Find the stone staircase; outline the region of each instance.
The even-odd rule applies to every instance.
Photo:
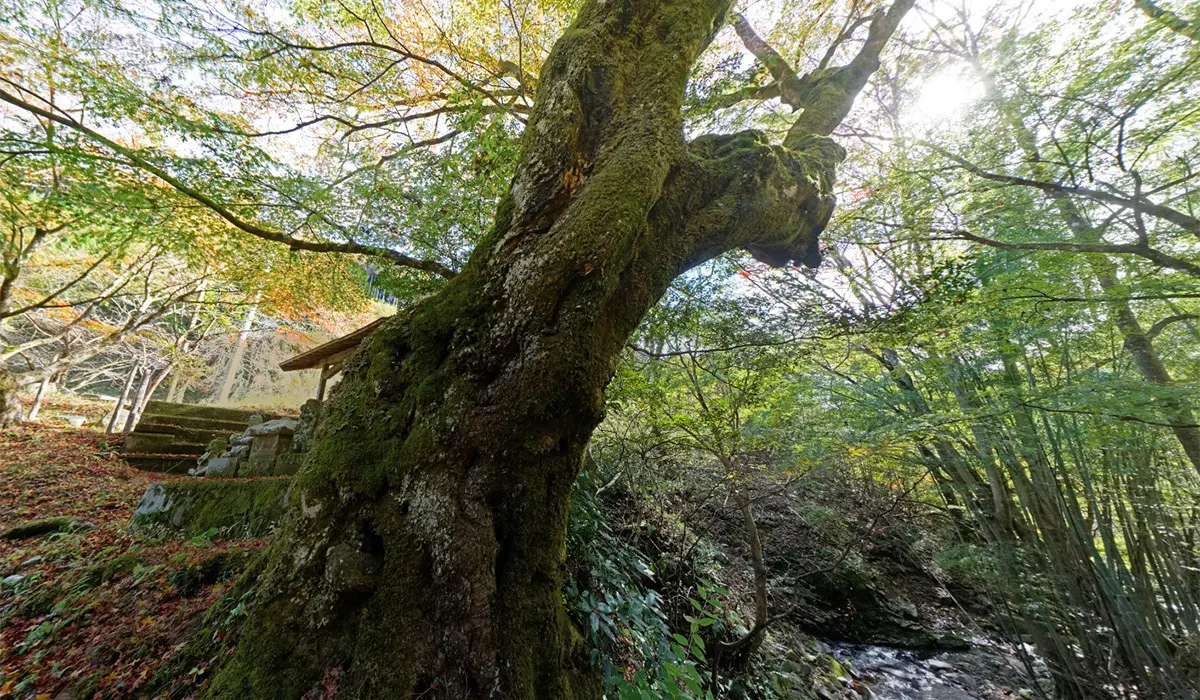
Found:
[[[250,417],[256,411],[199,405],[150,401],[137,427],[124,440],[121,455],[130,465],[141,470],[162,473],[184,473],[196,466],[197,458],[203,455],[209,442],[216,437],[226,437],[246,430]],[[264,414],[266,421],[279,416]]]

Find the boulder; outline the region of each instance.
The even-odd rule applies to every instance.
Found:
[[[59,419],[65,422],[73,428],[81,428],[89,421],[85,416],[66,414],[59,416]]]
[[[168,503],[167,492],[162,484],[153,484],[144,494],[134,514],[134,518],[140,516],[157,514],[166,510]]]
[[[232,477],[236,475],[237,466],[231,457],[216,457],[209,460],[203,468],[203,476],[212,477]]]

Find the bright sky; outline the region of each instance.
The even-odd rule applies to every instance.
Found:
[[[1046,21],[1066,18],[1078,8],[1087,4],[1094,4],[1092,0],[1027,0],[1021,3],[1002,0],[935,0],[918,4],[918,11],[907,19],[908,27],[933,27],[938,20],[949,22],[964,13],[980,22],[993,8],[1019,6],[1025,11],[1017,26],[1028,29]],[[922,87],[919,99],[908,109],[914,120],[925,124],[933,124],[958,116],[963,109],[983,96],[983,89],[978,80],[962,67],[950,67],[931,77]]]
[[[1094,0],[960,0],[919,0],[918,5],[905,20],[904,28],[911,32],[920,33],[940,21],[949,24],[958,24],[958,18],[964,14],[972,18],[974,26],[979,27],[987,15],[997,9],[1003,9],[1008,13],[1019,13],[1017,25],[1027,30],[1047,20],[1064,19],[1083,5],[1094,4]],[[909,106],[907,112],[915,127],[932,125],[958,116],[964,108],[982,97],[982,87],[971,74],[960,67],[952,67],[935,75],[926,82],[917,101]],[[764,34],[770,33],[777,21],[777,0],[747,0],[744,4],[746,17]]]

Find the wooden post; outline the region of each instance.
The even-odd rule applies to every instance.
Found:
[[[328,363],[321,366],[320,377],[317,397],[316,397],[319,402],[323,402],[326,388],[326,384],[328,377],[327,371],[329,367]]]

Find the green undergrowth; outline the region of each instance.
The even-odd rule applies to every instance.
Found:
[[[660,582],[650,559],[623,539],[610,525],[610,513],[596,493],[599,486],[592,472],[584,472],[574,487],[568,537],[571,572],[564,591],[568,608],[591,645],[591,661],[603,671],[607,698],[714,698],[705,681],[706,644],[702,631],[718,622],[721,607],[717,597],[721,591],[697,582],[695,615],[691,615],[686,629],[675,631],[669,624]]]

